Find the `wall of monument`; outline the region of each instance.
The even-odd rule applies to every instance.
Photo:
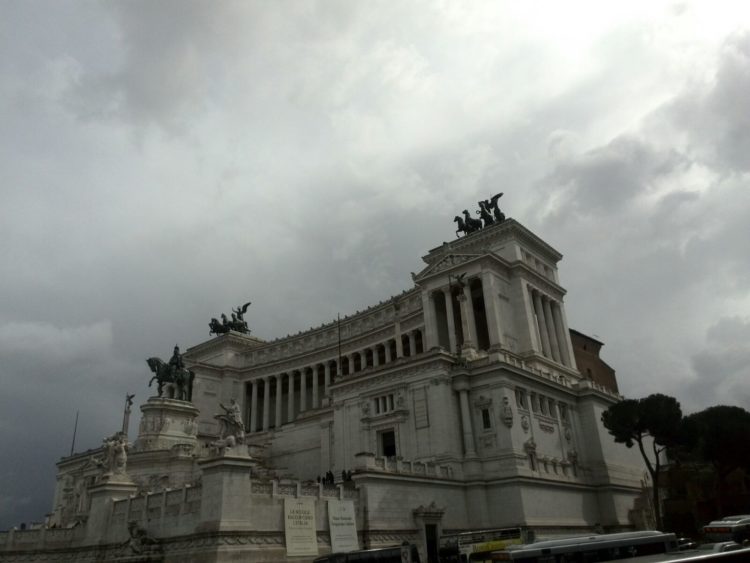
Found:
[[[285,425],[280,429],[264,434],[248,437],[255,442],[267,442],[265,453],[269,466],[274,467],[278,473],[291,475],[303,480],[314,480],[327,471],[333,469],[328,457],[323,455],[324,445],[330,441],[327,422],[331,419],[330,409],[326,411],[306,418],[301,418],[291,424]]]
[[[242,486],[247,488],[250,501],[243,515],[242,534],[234,534],[235,539],[215,531],[209,534],[193,535],[202,528],[206,518],[203,502],[203,490],[201,486],[186,486],[180,489],[135,496],[111,502],[106,522],[91,523],[102,531],[96,538],[96,550],[92,551],[85,524],[72,528],[0,531],[0,562],[18,557],[30,561],[46,561],[52,559],[64,561],[90,560],[127,555],[128,523],[134,521],[153,537],[161,538],[166,561],[183,561],[195,549],[206,549],[206,560],[215,560],[216,549],[234,546],[247,555],[248,551],[263,550],[266,556],[253,559],[278,561],[285,559],[284,542],[284,499],[289,498],[311,498],[315,504],[315,521],[320,552],[330,550],[327,504],[329,500],[350,500],[354,502],[358,530],[362,530],[362,513],[359,507],[359,491],[350,487],[286,480],[261,480],[248,478]],[[231,491],[231,495],[243,496],[241,491]]]

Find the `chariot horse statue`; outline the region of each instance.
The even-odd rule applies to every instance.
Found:
[[[148,386],[150,387],[155,379],[158,385],[157,390],[158,396],[162,397],[164,384],[171,384],[171,398],[179,400],[188,401],[192,401],[192,388],[195,375],[193,371],[183,368],[176,368],[157,357],[150,357],[146,361],[151,371],[155,374],[149,382]]]

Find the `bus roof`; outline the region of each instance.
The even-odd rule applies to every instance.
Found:
[[[707,553],[696,550],[650,555],[619,560],[619,563],[699,563],[705,561],[716,561],[724,563],[730,563],[750,561],[750,548],[744,548],[738,550],[726,552],[714,553]]]
[[[571,545],[588,544],[597,545],[601,543],[642,540],[646,541],[661,537],[665,539],[672,539],[676,541],[675,534],[656,531],[638,531],[636,532],[626,532],[567,537],[556,539],[545,540],[521,546],[512,546],[508,548],[509,550],[532,549],[540,549],[558,547],[562,547]]]

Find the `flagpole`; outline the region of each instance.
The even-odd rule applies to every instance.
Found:
[[[70,453],[71,457],[73,455],[74,451],[76,437],[78,420],[79,416],[79,412],[77,409],[76,415],[73,435]]]

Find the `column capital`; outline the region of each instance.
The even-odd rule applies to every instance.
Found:
[[[468,391],[470,388],[470,384],[467,375],[463,374],[452,377],[452,386],[453,390],[460,392],[461,391]]]

